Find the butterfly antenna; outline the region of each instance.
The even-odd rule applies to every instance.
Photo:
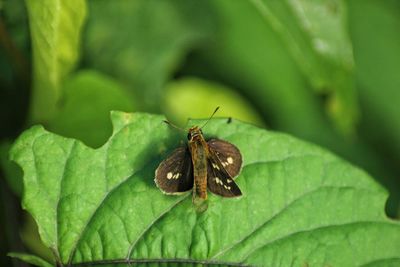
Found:
[[[211,119],[219,109],[221,107],[218,106],[214,111],[207,121],[205,122],[201,128],[203,128],[205,125],[206,127],[206,125]]]
[[[185,130],[177,126],[166,120],[163,120],[163,122],[176,129],[181,131],[185,132]]]

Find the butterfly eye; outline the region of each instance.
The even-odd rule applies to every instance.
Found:
[[[187,139],[190,140],[191,138],[191,133],[188,133],[187,135]]]

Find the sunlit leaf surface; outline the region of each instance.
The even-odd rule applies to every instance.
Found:
[[[400,225],[387,219],[383,209],[388,194],[363,171],[317,147],[283,134],[270,132],[236,121],[228,123],[226,119],[213,119],[204,130],[206,137],[217,137],[231,142],[239,147],[244,158],[243,169],[237,180],[244,196],[238,199],[229,199],[210,195],[208,211],[198,214],[192,206],[190,193],[176,197],[163,195],[153,182],[155,169],[161,160],[172,150],[181,144],[184,138],[161,122],[165,117],[147,114],[114,112],[112,116],[114,131],[107,143],[99,149],[94,150],[73,139],[64,138],[46,131],[41,126],[36,126],[25,132],[16,142],[11,153],[14,160],[23,168],[25,191],[23,205],[37,221],[42,239],[53,251],[58,261],[64,263],[101,262],[116,260],[122,263],[137,260],[149,260],[153,261],[178,260],[182,263],[195,261],[206,262],[240,263],[244,265],[269,266],[360,266],[375,263],[390,264],[400,257]],[[193,121],[189,124],[199,124],[204,121]]]

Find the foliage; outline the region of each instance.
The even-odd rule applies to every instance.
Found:
[[[132,258],[178,257],[196,259],[241,262],[251,250],[264,243],[270,244],[248,257],[247,262],[259,264],[268,257],[270,265],[298,265],[367,266],[398,265],[398,224],[387,219],[382,211],[387,196],[381,185],[390,193],[385,209],[391,217],[400,217],[400,120],[398,111],[400,78],[400,2],[395,0],[376,1],[372,0],[282,1],[260,0],[239,1],[219,0],[148,0],[126,1],[88,0],[0,0],[0,154],[1,172],[0,239],[8,241],[0,244],[0,254],[18,250],[24,245],[28,253],[10,255],[41,266],[50,253],[60,262],[120,258],[114,246],[127,247],[143,228],[150,227],[138,242]],[[213,119],[203,132],[237,143],[245,156],[245,167],[238,181],[248,194],[238,201],[211,197],[211,209],[202,215],[194,214],[187,196],[170,199],[160,194],[152,184],[152,171],[165,154],[179,144],[181,139],[160,122],[164,117],[137,112],[161,113],[179,125],[184,125],[188,118],[207,118],[217,105],[222,107],[215,117],[233,117],[234,124],[226,124],[224,119]],[[94,233],[98,223],[118,225],[116,214],[128,217],[127,234],[102,227],[101,240],[78,243],[80,255],[72,253],[71,244],[74,233],[64,231],[70,219],[76,220],[67,227],[87,228],[85,236]],[[108,172],[112,172],[111,184],[122,178],[126,184],[138,182],[140,196],[124,194],[115,197],[115,201],[97,209],[98,200],[107,192],[102,179],[95,184],[91,179],[102,177]],[[83,168],[97,164],[108,155],[103,149],[116,144],[122,145],[110,154],[117,157],[121,151],[131,160],[113,158],[109,161],[123,169],[104,166],[90,172]],[[150,202],[144,192],[149,193],[159,206],[131,215],[126,199],[133,198],[144,206]],[[23,191],[25,206],[37,222],[42,241],[37,238],[36,227],[18,207],[18,200],[10,192],[19,197]],[[289,134],[324,148],[318,148],[289,136],[255,128],[235,119]],[[40,123],[26,132],[16,142],[12,154],[24,171],[8,159],[8,150],[23,130]],[[325,151],[330,151],[367,171],[377,183],[362,171]],[[40,164],[53,164],[43,169],[33,169],[28,155]],[[237,236],[229,232],[225,239],[219,236],[231,224],[235,226]],[[76,188],[78,198],[70,200],[63,195]],[[89,224],[83,220],[94,210],[97,214]],[[124,139],[121,130],[123,124],[132,140]],[[166,213],[154,225],[148,222],[157,218],[157,212]],[[179,253],[174,254],[174,240],[180,240]],[[136,113],[113,112],[114,133],[109,117],[112,110]],[[10,259],[0,258],[0,265],[10,266]],[[231,218],[242,218],[250,228],[240,224]],[[38,185],[31,179],[37,175],[44,181]],[[66,155],[71,144],[79,151]],[[60,187],[60,173],[67,174],[62,180],[67,186]],[[148,221],[141,222],[136,216],[141,212]],[[181,200],[169,213],[167,206]],[[177,233],[177,229],[189,229],[189,234]],[[122,213],[110,213],[109,205]],[[42,240],[52,252],[44,252]],[[115,244],[108,241],[114,236],[119,238]],[[248,213],[239,215],[240,207]],[[178,216],[189,223],[183,225]]]
[[[270,266],[296,264],[344,266],[367,264],[378,260],[390,263],[398,254],[400,243],[400,224],[392,222],[386,218],[383,208],[387,195],[366,173],[319,148],[282,134],[268,132],[236,121],[229,123],[224,119],[214,120],[207,125],[207,136],[216,136],[238,145],[244,159],[242,174],[236,179],[244,194],[240,199],[222,199],[217,196],[209,196],[209,209],[203,213],[197,213],[191,203],[190,193],[179,196],[165,196],[154,185],[154,171],[161,157],[176,147],[177,139],[166,125],[161,123],[163,117],[137,113],[132,114],[116,112],[112,114],[114,132],[106,144],[98,149],[94,150],[73,139],[64,138],[45,131],[41,126],[36,126],[25,132],[16,142],[11,152],[12,157],[24,170],[25,191],[22,205],[34,216],[38,223],[40,235],[45,244],[52,249],[57,261],[66,265],[93,262],[144,259],[156,261],[179,259],[182,263],[194,260],[216,263],[231,262],[252,265],[266,265]],[[357,254],[347,253],[354,247],[358,249]],[[292,246],[300,246],[302,250],[293,250]],[[190,123],[200,125],[204,122],[195,121]]]
[[[63,1],[59,0],[44,0],[40,1],[26,1],[27,9],[30,21],[30,29],[32,38],[33,56],[33,91],[30,115],[34,123],[38,121],[43,122],[51,119],[55,112],[57,104],[61,95],[61,83],[73,68],[78,59],[78,50],[80,38],[80,31],[84,21],[86,13],[86,2],[82,0]]]

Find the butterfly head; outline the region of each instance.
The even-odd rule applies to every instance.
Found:
[[[193,126],[189,129],[187,137],[189,142],[200,141],[204,141],[204,139],[203,134],[201,129],[207,124],[217,111],[218,111],[219,107],[217,107],[214,111],[210,117],[201,127],[195,126]]]
[[[187,135],[187,138],[189,142],[193,142],[200,139],[203,139],[203,134],[201,128],[197,126],[194,126],[190,128]]]

